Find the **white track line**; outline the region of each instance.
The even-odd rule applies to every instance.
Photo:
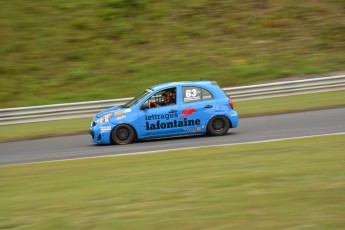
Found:
[[[313,135],[296,137],[282,138],[266,140],[238,143],[225,144],[213,145],[209,145],[193,147],[178,148],[172,149],[161,150],[157,150],[141,152],[127,153],[121,154],[105,155],[101,156],[85,157],[68,159],[58,160],[45,161],[35,162],[23,163],[4,165],[0,165],[0,167],[5,167],[21,165],[35,164],[44,163],[50,163],[57,162],[70,161],[88,159],[106,158],[109,157],[117,157],[131,155],[135,155],[152,153],[163,152],[174,151],[185,150],[202,148],[213,147],[229,146],[238,145],[253,144],[264,143],[281,141],[308,138],[319,137],[323,136],[344,135],[345,133],[345,132],[342,132],[338,133],[333,133],[325,134]]]

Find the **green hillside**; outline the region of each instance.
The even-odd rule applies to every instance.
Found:
[[[345,2],[340,0],[320,1],[270,0],[176,0],[170,1],[148,0],[82,0],[78,1],[58,0],[43,1],[33,0],[2,0],[0,10],[0,108],[115,98],[133,96],[142,89],[154,84],[169,81],[204,79],[216,80],[222,86],[232,86],[250,84],[295,75],[326,72],[345,69]]]

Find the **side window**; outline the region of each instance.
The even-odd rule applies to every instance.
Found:
[[[201,89],[202,96],[202,100],[208,100],[213,99],[213,95],[207,90],[203,89]]]
[[[186,103],[198,101],[214,99],[211,93],[207,90],[197,87],[182,87],[183,97],[183,102]]]
[[[176,88],[170,88],[158,92],[155,94],[145,102],[149,107],[150,108],[162,107],[164,106],[175,105],[176,103]]]

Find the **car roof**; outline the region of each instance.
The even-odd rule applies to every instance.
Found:
[[[158,90],[164,88],[168,86],[174,87],[179,86],[188,86],[192,85],[197,86],[216,85],[217,85],[217,82],[213,81],[203,80],[201,80],[197,81],[186,81],[176,82],[164,83],[156,85],[149,87],[154,90]]]

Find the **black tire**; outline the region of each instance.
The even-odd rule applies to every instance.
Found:
[[[121,124],[121,125],[116,126],[113,130],[111,134],[111,139],[112,143],[118,144],[120,145],[127,144],[132,143],[135,137],[135,132],[133,128],[129,125],[125,124]]]
[[[230,127],[230,123],[228,119],[226,117],[222,116],[214,116],[209,122],[207,127],[208,133],[214,136],[218,136],[225,135]]]

